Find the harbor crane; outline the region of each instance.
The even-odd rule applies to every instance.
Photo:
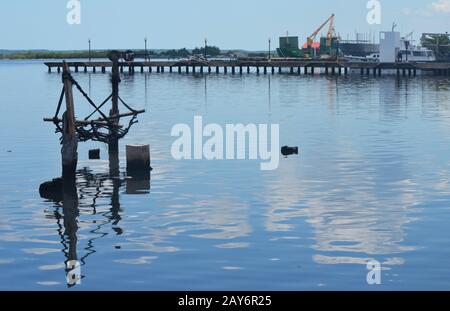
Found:
[[[327,47],[331,47],[332,42],[332,38],[335,37],[335,33],[334,22],[335,14],[332,14],[322,25],[307,38],[307,48],[311,48],[318,33],[329,23],[329,29],[327,35],[327,39],[326,41]]]

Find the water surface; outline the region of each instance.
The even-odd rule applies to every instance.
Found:
[[[130,290],[299,290],[450,289],[450,235],[448,228],[450,217],[450,82],[448,78],[424,76],[397,79],[394,75],[377,78],[354,75],[343,77],[280,75],[224,75],[148,74],[122,75],[121,97],[134,107],[148,110],[120,144],[120,175],[112,177],[109,172],[106,146],[98,143],[80,143],[76,193],[78,201],[69,206],[39,198],[39,185],[60,175],[60,146],[52,125],[41,120],[54,114],[61,86],[61,75],[48,74],[41,61],[0,63],[0,253],[0,289],[55,290],[125,289]],[[258,161],[175,161],[171,155],[171,128],[177,123],[192,123],[195,115],[203,117],[204,123],[280,123],[280,144],[301,147],[300,157],[281,158],[278,171],[260,171]],[[125,179],[124,145],[135,143],[150,143],[153,169],[150,184]],[[100,102],[110,93],[109,74],[78,74],[73,75],[96,102]],[[382,286],[372,287],[366,283],[366,262],[372,258],[383,265]],[[81,261],[82,283],[72,287],[67,286],[65,263],[72,258]],[[84,117],[91,111],[88,104],[76,95],[77,116]],[[101,147],[102,161],[88,161],[87,150],[94,147]]]

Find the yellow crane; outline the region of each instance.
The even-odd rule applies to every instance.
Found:
[[[332,14],[313,34],[307,38],[307,48],[311,48],[318,33],[329,23],[329,29],[327,35],[327,47],[331,47],[332,39],[335,35],[334,20],[335,14]]]

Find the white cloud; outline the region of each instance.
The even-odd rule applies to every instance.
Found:
[[[441,13],[450,13],[450,0],[439,0],[437,1],[432,3],[432,5],[431,5],[434,12]]]
[[[420,8],[416,9],[408,8],[404,8],[402,9],[402,13],[407,16],[413,16],[428,17],[432,16],[437,13],[441,13],[448,14],[450,13],[450,0],[437,0],[428,5],[426,8]]]

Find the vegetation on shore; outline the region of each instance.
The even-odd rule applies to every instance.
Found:
[[[94,50],[89,53],[89,51],[49,51],[45,50],[15,51],[0,50],[0,59],[20,60],[41,59],[64,59],[89,58],[96,59],[107,58],[108,54],[110,50]],[[217,46],[207,46],[205,52],[205,47],[197,48],[190,50],[184,48],[180,49],[162,50],[148,50],[147,53],[150,58],[186,58],[195,55],[203,55],[205,54],[211,57],[228,57],[237,55],[254,56],[263,56],[267,55],[263,53],[238,51],[221,51]],[[137,57],[145,57],[145,50],[134,50]]]

